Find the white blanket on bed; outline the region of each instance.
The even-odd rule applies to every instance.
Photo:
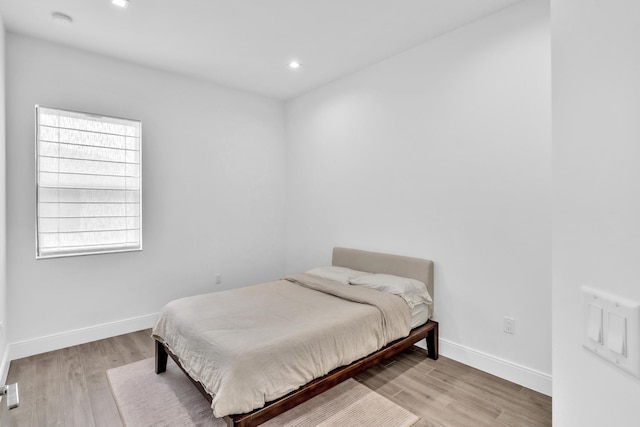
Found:
[[[376,351],[393,340],[407,336],[410,331],[410,309],[402,298],[369,289],[341,284],[305,274],[297,274],[283,280],[242,288],[175,300],[163,308],[153,330],[153,336],[167,346],[178,358],[191,377],[199,381],[213,398],[212,409],[216,417],[250,412],[341,366],[346,365]]]

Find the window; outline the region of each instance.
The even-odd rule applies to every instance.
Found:
[[[142,250],[141,215],[141,122],[137,121],[40,106],[36,106],[36,241],[36,258],[42,258],[137,250]]]

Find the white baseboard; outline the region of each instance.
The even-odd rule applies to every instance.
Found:
[[[526,367],[492,355],[467,347],[441,338],[439,341],[439,351],[441,355],[512,382],[544,394],[550,396],[552,392],[552,376],[548,374]]]
[[[14,360],[29,356],[102,339],[132,332],[152,327],[157,317],[157,313],[146,315],[102,324],[26,340],[9,344],[5,356],[8,371],[9,360]]]
[[[9,356],[9,346],[6,346],[0,363],[0,384],[6,384],[6,381],[8,373],[10,361]]]

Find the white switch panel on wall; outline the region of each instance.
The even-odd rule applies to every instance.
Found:
[[[582,289],[584,332],[583,346],[587,349],[635,376],[640,378],[640,303],[627,300],[583,285]]]

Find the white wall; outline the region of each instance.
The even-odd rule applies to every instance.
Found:
[[[287,270],[295,271],[330,262],[330,248],[339,245],[429,258],[435,261],[436,318],[441,324],[442,353],[550,394],[551,352],[551,310],[550,259],[551,233],[550,45],[548,1],[532,0],[503,11],[286,103],[287,136]],[[503,315],[515,318],[516,335],[503,333]]]
[[[274,279],[284,273],[284,127],[282,102],[9,33],[7,40],[7,109],[8,127],[7,150],[8,294],[13,357],[148,326],[159,309],[173,298]],[[137,119],[143,122],[143,252],[36,260],[34,244],[34,105],[41,104]],[[222,274],[223,286],[215,287],[215,273]]]
[[[8,320],[7,311],[7,299],[6,260],[6,178],[5,169],[6,145],[5,122],[5,31],[1,16],[0,16],[0,322],[3,324],[0,327],[0,384],[4,384],[8,368],[7,335]]]
[[[583,284],[640,302],[640,119],[640,24],[640,2],[629,0],[555,0],[552,7],[553,59],[553,163],[554,182],[553,203],[553,363],[554,426],[639,426],[640,381],[619,370],[582,348],[582,320],[580,288]]]

